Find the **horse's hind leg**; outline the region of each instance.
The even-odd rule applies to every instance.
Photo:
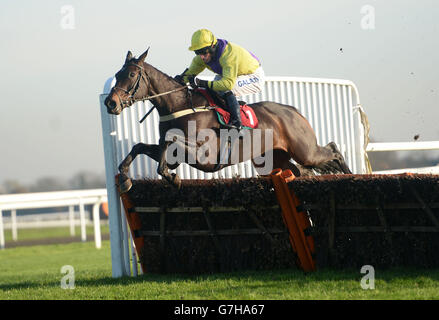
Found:
[[[316,171],[322,174],[340,174],[338,173],[350,174],[352,173],[346,163],[341,153],[334,142],[331,142],[323,148],[331,153],[331,158],[316,165],[314,167]]]
[[[344,157],[343,156],[339,150],[337,146],[334,142],[330,142],[326,147],[326,148],[330,148],[332,152],[333,152],[335,157],[334,161],[341,171],[342,173],[347,174],[352,174],[352,173],[345,161]]]
[[[300,175],[298,176],[315,176],[315,174],[312,167],[307,167],[299,164],[295,164],[295,165],[300,172]]]
[[[312,144],[299,144],[292,148],[294,151],[293,157],[296,162],[308,168],[314,168],[318,172],[322,174],[333,174],[344,173],[348,174],[351,173],[342,155],[333,141],[324,147],[318,145],[316,141]]]
[[[290,162],[290,155],[286,152],[282,150],[273,150],[273,165],[270,171],[279,168],[283,170],[290,169],[296,177],[309,175],[313,175],[313,173],[310,169],[300,165],[296,165]],[[254,166],[257,172],[261,175],[267,175],[267,169],[261,165],[259,160],[257,164],[253,159],[252,161]],[[264,153],[263,157],[267,156]]]

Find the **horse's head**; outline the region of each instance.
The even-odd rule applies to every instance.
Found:
[[[135,58],[130,51],[128,51],[123,68],[116,73],[116,83],[109,94],[104,103],[107,108],[107,112],[111,114],[119,115],[124,108],[131,106],[134,102],[147,94],[148,81],[144,68],[144,61],[148,53],[148,48],[139,58]]]

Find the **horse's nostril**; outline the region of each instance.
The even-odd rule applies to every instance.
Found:
[[[108,106],[112,109],[114,109],[117,105],[117,103],[113,100],[111,100],[108,102]]]

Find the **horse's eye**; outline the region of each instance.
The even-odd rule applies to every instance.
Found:
[[[134,71],[133,73],[132,71],[130,74],[130,77],[134,77],[135,75]]]

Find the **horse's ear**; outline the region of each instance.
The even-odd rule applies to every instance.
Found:
[[[126,63],[133,58],[133,56],[131,52],[132,51],[128,51],[125,62]]]
[[[149,47],[148,48],[138,59],[138,60],[143,62],[147,56],[148,55]]]

